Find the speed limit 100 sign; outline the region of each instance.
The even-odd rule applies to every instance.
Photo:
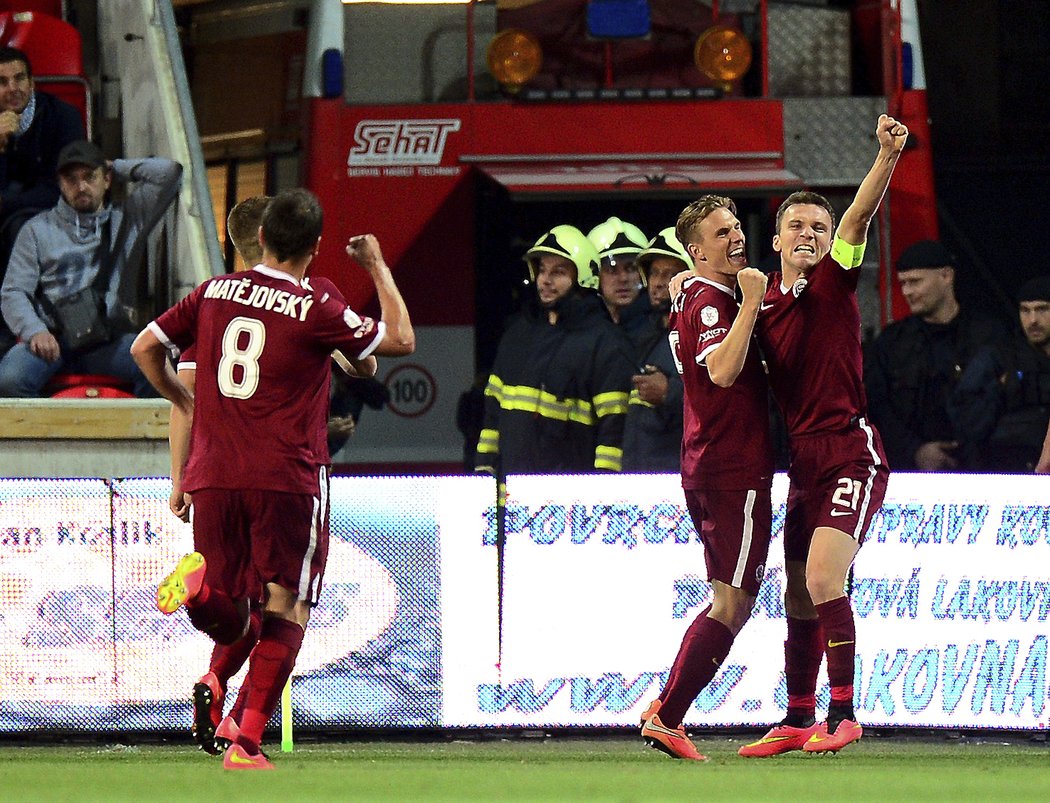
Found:
[[[389,392],[388,405],[392,412],[403,417],[413,418],[425,414],[433,405],[436,398],[436,383],[433,376],[422,366],[414,364],[404,364],[397,367],[388,374],[385,380],[385,385]]]

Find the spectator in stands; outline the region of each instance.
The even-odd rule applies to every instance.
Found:
[[[129,332],[118,297],[121,274],[128,255],[145,222],[154,215],[157,201],[181,181],[181,165],[165,158],[107,161],[98,146],[80,139],[62,148],[57,165],[61,198],[53,208],[32,218],[23,228],[16,241],[0,294],[0,309],[8,326],[22,340],[0,360],[0,397],[31,397],[40,395],[51,377],[60,370],[111,375],[133,384],[137,396],[155,395],[128,352],[136,333]],[[122,206],[109,205],[105,197],[113,179],[139,182]],[[94,338],[78,337],[85,318],[89,318]],[[95,287],[108,271],[109,275],[103,287]]]
[[[632,367],[622,333],[610,322],[597,294],[599,256],[591,241],[573,226],[559,225],[543,235],[525,255],[538,295],[510,324],[500,342],[492,371],[486,387],[484,419],[475,461],[475,469],[501,476],[517,473],[572,473],[621,470],[623,429]]]
[[[872,344],[864,372],[871,418],[881,433],[889,461],[894,470],[949,471],[960,467],[959,439],[948,414],[949,399],[963,371],[983,345],[1005,342],[1009,336],[1003,323],[960,307],[954,292],[955,260],[945,247],[936,241],[921,241],[905,249],[898,262],[897,271],[901,289],[912,315],[887,327]]]
[[[670,227],[661,231],[636,258],[647,288],[651,310],[644,336],[639,339],[635,353],[637,372],[633,377],[624,435],[623,471],[628,472],[657,472],[678,473],[680,469],[683,427],[683,386],[668,339],[671,302],[669,288],[671,277],[684,270],[692,270],[692,261],[678,240],[674,228]]]
[[[613,323],[617,324],[633,344],[649,332],[647,323],[650,307],[648,295],[641,292],[643,285],[637,259],[642,250],[646,248],[648,239],[639,228],[616,217],[611,217],[606,221],[593,228],[587,236],[599,253],[600,264],[599,279],[599,292]]]
[[[0,281],[2,281],[10,252],[19,229],[28,218],[54,205],[59,197],[56,170],[59,151],[68,143],[85,137],[83,121],[76,108],[46,93],[35,90],[30,63],[25,53],[13,47],[0,46]],[[0,320],[0,357],[15,343],[15,337]]]
[[[1041,447],[1050,422],[1050,277],[1042,276],[1024,283],[1017,296],[1020,322],[1024,335],[1007,344],[982,348],[964,371],[953,398],[954,413],[969,467],[980,471],[1002,473],[1032,473],[1040,461]]]

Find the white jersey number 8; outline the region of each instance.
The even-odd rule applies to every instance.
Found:
[[[265,346],[266,332],[264,324],[255,318],[237,317],[230,321],[222,337],[222,355],[217,368],[217,381],[220,392],[229,398],[242,399],[249,399],[257,390],[260,376],[259,359]],[[239,381],[235,376],[235,369],[239,365],[242,370]],[[242,348],[239,344],[243,334],[248,337]]]

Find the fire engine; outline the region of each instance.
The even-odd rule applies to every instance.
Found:
[[[522,253],[541,233],[561,222],[587,229],[614,214],[652,234],[673,223],[684,204],[705,192],[726,193],[738,202],[753,265],[771,254],[772,214],[781,199],[796,188],[815,188],[844,210],[877,150],[873,129],[879,113],[889,113],[909,125],[911,136],[869,240],[869,264],[860,294],[867,337],[906,311],[891,281],[891,262],[909,242],[938,235],[928,121],[915,3],[887,1],[826,4],[740,0],[509,0],[474,2],[462,4],[343,3],[343,45],[324,52],[321,96],[306,101],[304,183],[321,197],[328,218],[317,269],[341,284],[351,304],[368,307],[371,286],[341,255],[348,236],[368,230],[378,235],[419,330],[419,354],[385,374],[392,414],[400,416],[397,441],[386,443],[382,427],[362,427],[351,458],[369,465],[406,461],[419,469],[457,465],[459,437],[454,425],[456,399],[491,366],[503,322],[527,289]]]

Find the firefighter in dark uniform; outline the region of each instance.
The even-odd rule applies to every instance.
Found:
[[[1018,294],[1019,315],[1023,336],[1015,338],[1009,345],[983,348],[964,371],[953,400],[958,427],[976,470],[997,473],[1030,473],[1035,470],[1050,420],[1050,277],[1043,276],[1031,280],[1023,285]]]
[[[960,467],[959,436],[948,413],[949,401],[965,368],[983,346],[1008,342],[1008,331],[1000,321],[960,308],[954,293],[955,259],[940,243],[924,240],[905,249],[898,262],[897,271],[901,290],[913,314],[887,327],[873,342],[865,367],[865,381],[871,418],[881,435],[893,471],[951,471]]]
[[[623,433],[632,369],[629,348],[617,327],[613,325],[597,293],[599,257],[592,243],[575,227],[561,224],[543,235],[525,255],[538,294],[511,322],[501,340],[485,392],[484,422],[476,455],[475,468],[500,476],[518,473],[575,473],[621,470]]]
[[[639,227],[613,216],[592,229],[587,236],[598,251],[600,264],[598,290],[612,320],[632,343],[636,343],[649,333],[648,319],[651,307],[648,295],[642,291],[644,284],[640,266],[637,261],[639,254],[647,247],[648,239]]]
[[[638,256],[637,260],[652,310],[647,318],[648,324],[636,345],[636,373],[633,377],[624,435],[623,471],[645,473],[658,472],[679,473],[683,424],[683,398],[682,381],[674,362],[668,338],[668,322],[670,310],[669,280],[680,271],[691,269],[691,260],[677,238],[673,226],[661,231]]]

